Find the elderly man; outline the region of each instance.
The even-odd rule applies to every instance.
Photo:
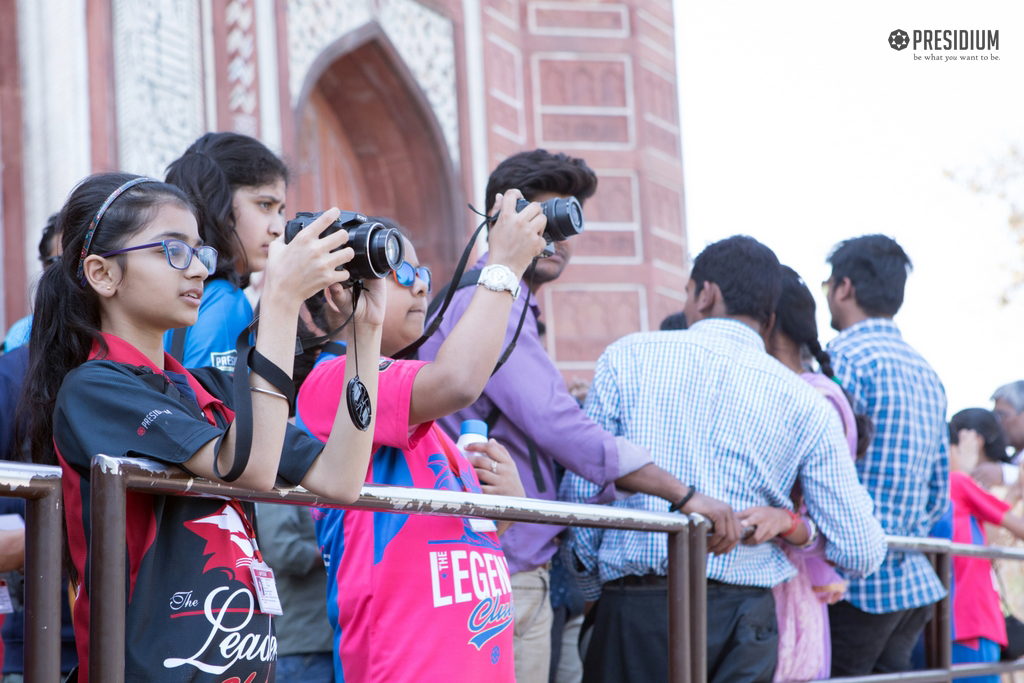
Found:
[[[1007,442],[1014,449],[1013,464],[987,462],[981,463],[971,472],[971,476],[987,487],[1002,485],[1012,486],[1018,481],[1021,454],[1024,449],[1024,379],[1000,386],[993,394],[994,407],[993,411],[999,420],[1007,438]]]

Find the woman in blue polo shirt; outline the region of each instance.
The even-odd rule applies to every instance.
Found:
[[[272,241],[282,234],[285,224],[284,210],[288,171],[284,163],[258,140],[244,135],[224,132],[205,134],[193,143],[184,154],[169,165],[166,181],[182,189],[198,209],[200,237],[219,252],[217,268],[208,279],[198,319],[192,327],[169,330],[164,337],[165,348],[186,367],[210,366],[233,373],[235,362],[235,343],[238,335],[253,319],[253,309],[243,290],[248,286],[250,276],[264,270]]]
[[[88,680],[90,463],[97,454],[146,458],[180,467],[199,476],[257,490],[270,490],[277,476],[343,502],[355,499],[368,466],[373,429],[361,431],[343,408],[328,443],[322,445],[288,423],[288,391],[299,307],[304,299],[325,288],[341,309],[351,308],[351,297],[338,283],[349,275],[334,269],[353,258],[344,230],[318,240],[321,231],[339,215],[333,208],[287,245],[280,239],[269,249],[261,326],[248,374],[254,430],[249,452],[237,451],[232,389],[228,375],[209,368],[189,372],[162,350],[165,331],[194,324],[204,295],[204,281],[216,268],[218,252],[201,241],[194,208],[179,188],[151,179],[111,172],[86,178],[72,193],[60,214],[64,256],[44,274],[38,286],[25,397],[31,421],[29,434],[34,461],[61,465],[71,574],[78,595],[73,611],[82,682]],[[276,641],[269,611],[257,599],[251,571],[261,559],[247,511],[235,500],[148,495],[128,493],[127,562],[126,681],[274,681]],[[373,359],[379,352],[384,297],[382,283],[368,283],[347,337]],[[376,403],[377,365],[368,363],[361,374],[371,406]]]

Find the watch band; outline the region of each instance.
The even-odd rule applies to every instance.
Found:
[[[506,266],[498,264],[492,264],[484,267],[480,273],[477,284],[486,288],[492,291],[508,291],[512,296],[514,300],[517,299],[520,293],[520,286],[518,280],[512,270]]]

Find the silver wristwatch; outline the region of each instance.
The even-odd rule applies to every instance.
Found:
[[[493,264],[485,266],[480,273],[477,284],[486,288],[492,291],[506,291],[510,292],[514,300],[518,299],[520,292],[520,288],[519,281],[516,277],[511,269],[506,266]]]

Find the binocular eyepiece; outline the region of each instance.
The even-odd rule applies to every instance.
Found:
[[[342,286],[350,287],[358,281],[383,278],[400,266],[404,259],[404,239],[399,232],[378,222],[370,222],[365,215],[349,211],[342,211],[339,217],[320,234],[321,239],[340,230],[346,230],[350,238],[345,246],[351,246],[355,252],[353,259],[343,266],[339,266],[337,270],[347,269],[351,276]],[[285,228],[285,243],[290,242],[298,233],[316,220],[323,212],[299,212],[293,220],[288,221]]]

